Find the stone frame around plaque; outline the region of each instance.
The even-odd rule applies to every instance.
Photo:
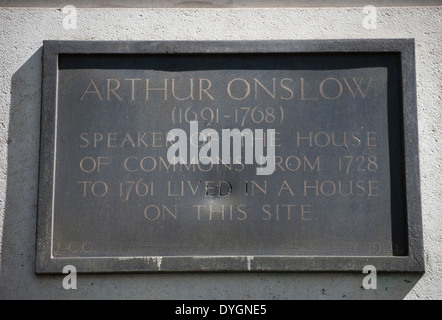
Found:
[[[65,265],[74,265],[79,273],[132,273],[185,272],[361,272],[366,265],[374,265],[378,272],[402,272],[421,273],[425,272],[420,189],[419,166],[415,61],[415,45],[413,39],[356,39],[354,40],[287,40],[265,41],[76,41],[45,41],[43,47],[43,67],[40,158],[37,234],[36,249],[36,274],[61,274]],[[52,253],[54,182],[57,115],[58,67],[59,55],[111,54],[116,55],[159,54],[173,55],[180,54],[253,54],[256,53],[301,53],[305,54],[328,53],[396,53],[401,63],[397,66],[400,78],[402,118],[394,119],[402,130],[403,196],[406,220],[401,222],[405,224],[407,247],[407,255],[378,257],[370,256],[284,256],[280,255],[190,256],[161,256],[56,258]]]

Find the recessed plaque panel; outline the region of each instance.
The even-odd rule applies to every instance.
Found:
[[[423,271],[423,264],[416,252],[422,249],[421,239],[410,238],[410,220],[420,235],[420,201],[410,204],[407,195],[418,192],[407,188],[407,183],[418,183],[417,158],[410,159],[405,156],[415,147],[415,112],[413,78],[411,92],[406,91],[404,78],[414,76],[414,65],[404,65],[413,54],[413,42],[404,40],[379,41],[296,42],[141,42],[46,42],[45,47],[37,273],[58,273],[67,263],[76,266],[79,272],[263,271],[356,271],[371,263],[382,271]],[[413,142],[406,141],[407,135],[413,136]]]

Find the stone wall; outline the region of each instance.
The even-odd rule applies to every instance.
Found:
[[[361,7],[321,7],[314,8],[120,8],[78,8],[77,29],[64,29],[63,24],[64,15],[61,8],[0,7],[0,257],[0,299],[77,299],[88,298],[187,299],[197,298],[210,299],[433,299],[442,299],[442,221],[439,216],[442,211],[442,193],[440,183],[442,176],[442,76],[442,34],[442,6],[410,7],[377,7],[377,29],[365,29],[362,24],[364,15]],[[63,276],[36,276],[34,272],[37,206],[42,54],[42,40],[258,40],[281,39],[353,39],[357,38],[414,38],[416,42],[416,58],[422,201],[427,270],[424,276],[401,274],[381,274],[378,278],[378,289],[366,291],[362,287],[363,274],[280,274],[276,273],[198,274],[80,275],[77,290],[64,290],[62,286]]]

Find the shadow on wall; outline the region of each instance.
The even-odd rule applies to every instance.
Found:
[[[35,276],[35,254],[38,187],[38,179],[42,62],[42,49],[40,49],[13,75],[11,87],[6,208],[3,230],[0,272],[0,299],[160,299],[398,299],[404,298],[420,279],[421,275],[399,274],[378,274],[378,290],[363,290],[362,284],[365,274],[353,274],[265,273],[240,273],[232,274],[220,273],[216,274],[204,273],[183,274],[93,275],[78,275],[78,290],[63,290],[62,285],[63,275],[49,276]]]

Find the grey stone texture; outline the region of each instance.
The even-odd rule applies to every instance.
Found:
[[[63,28],[64,15],[61,8],[0,8],[0,258],[0,299],[418,299],[442,299],[442,221],[439,216],[442,211],[442,191],[440,181],[442,177],[442,61],[441,57],[442,37],[442,6],[427,7],[378,7],[377,12],[377,29],[364,29],[362,8],[309,8],[165,9],[78,9],[77,30],[67,30]],[[79,275],[77,290],[63,290],[63,276],[38,276],[34,274],[37,206],[41,91],[42,40],[258,40],[281,39],[340,39],[370,38],[414,38],[416,42],[416,57],[422,203],[427,272],[424,276],[405,274],[378,274],[378,290],[364,290],[362,286],[363,274],[263,273],[240,273],[101,275]]]

